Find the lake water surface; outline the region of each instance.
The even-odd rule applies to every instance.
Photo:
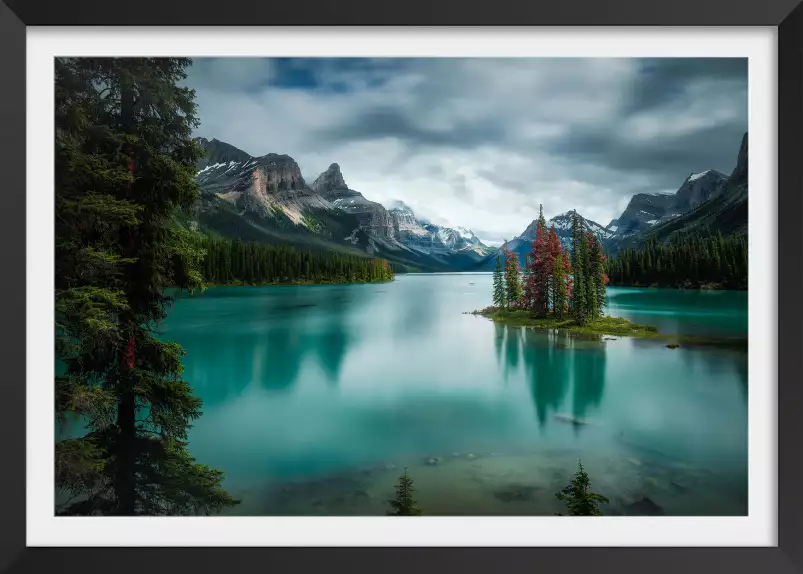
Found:
[[[621,338],[586,340],[559,334],[499,326],[482,317],[462,314],[491,304],[491,274],[403,274],[389,284],[210,289],[201,296],[179,298],[163,327],[164,337],[185,347],[185,375],[204,402],[203,414],[190,432],[190,449],[200,462],[225,470],[227,488],[243,501],[232,514],[383,514],[403,466],[415,481],[416,497],[426,514],[551,514],[564,510],[553,495],[571,479],[580,458],[591,478],[592,490],[609,497],[606,514],[743,515],[747,513],[747,354],[741,350],[668,348],[662,342]],[[608,312],[670,332],[716,336],[747,336],[747,293],[610,288]]]

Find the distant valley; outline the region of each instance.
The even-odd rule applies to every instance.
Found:
[[[399,271],[491,270],[495,262],[496,249],[483,244],[469,228],[438,226],[419,216],[401,200],[386,206],[371,200],[348,185],[339,165],[334,162],[310,184],[305,181],[295,160],[287,155],[270,154],[255,157],[225,142],[196,138],[207,154],[199,164],[196,178],[202,198],[185,224],[199,227],[207,233],[250,241],[290,244],[306,249],[334,251],[386,258]],[[642,246],[649,239],[665,242],[682,232],[747,234],[747,177],[748,139],[745,133],[738,152],[736,166],[729,176],[712,169],[689,174],[675,193],[639,193],[633,196],[621,215],[604,226],[579,214],[585,228],[593,232],[609,252]],[[523,264],[535,235],[534,220],[520,235],[508,241],[505,247],[518,254]],[[569,245],[572,210],[549,219],[547,227],[553,226],[564,247]]]
[[[441,271],[467,268],[475,265],[494,250],[481,242],[470,229],[438,226],[418,217],[407,205],[398,201],[389,209],[348,186],[338,164],[334,163],[310,184],[306,183],[295,160],[287,155],[271,154],[255,157],[225,142],[197,138],[198,142],[208,153],[199,164],[196,179],[201,191],[201,199],[188,224],[222,236],[270,243],[285,243],[314,250],[332,250],[383,257],[401,271]]]

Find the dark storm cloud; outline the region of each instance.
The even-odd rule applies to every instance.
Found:
[[[747,72],[747,58],[651,58],[640,60],[638,81],[634,83],[632,90],[627,96],[630,111],[636,111],[660,105],[681,96],[686,85],[697,80],[715,81],[721,86],[730,85],[737,89],[746,86]]]
[[[742,136],[747,129],[747,63],[745,59],[675,59],[450,58],[446,59],[348,59],[208,60],[195,65],[188,82],[197,88],[202,135],[221,139],[255,154],[286,153],[297,159],[306,178],[313,179],[332,162],[339,163],[347,182],[371,199],[384,202],[399,198],[427,216],[474,228],[479,237],[498,239],[521,233],[542,203],[547,217],[575,208],[588,217],[603,224],[618,216],[633,193],[676,190],[690,173],[714,168],[727,174],[733,169]]]
[[[489,121],[481,121],[474,123],[457,123],[444,127],[435,127],[426,122],[418,121],[411,115],[409,110],[379,107],[366,110],[354,118],[345,118],[334,125],[317,132],[317,136],[323,141],[331,143],[390,138],[394,138],[411,146],[420,146],[472,148],[481,143],[485,144],[498,142],[505,139],[504,127]]]
[[[652,186],[659,189],[677,188],[689,174],[707,169],[715,169],[729,175],[735,166],[740,142],[747,126],[735,123],[702,129],[687,136],[643,141],[629,140],[607,131],[574,132],[554,144],[553,153],[573,158],[582,170],[592,165],[605,167],[609,170],[642,174],[648,178]],[[733,145],[722,145],[724,141]]]

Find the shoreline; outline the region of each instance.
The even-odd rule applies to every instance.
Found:
[[[206,283],[204,290],[213,287],[275,287],[298,286],[329,285],[353,285],[376,284],[383,284],[392,283],[395,279],[382,281],[360,281],[338,282],[316,282],[310,281],[288,282],[254,283],[254,284],[245,282],[227,283]],[[183,291],[188,289],[175,286],[171,286],[167,289],[177,289]]]
[[[666,285],[652,284],[648,285],[632,284],[628,285],[620,284],[608,283],[608,287],[619,288],[655,289],[665,289],[681,291],[736,291],[734,292],[748,291],[748,287],[728,287],[713,283],[709,284],[703,284],[696,286],[674,285]]]
[[[555,330],[587,336],[612,336],[665,341],[668,348],[673,349],[685,346],[713,346],[747,350],[747,338],[700,337],[698,336],[660,333],[655,326],[634,323],[624,318],[605,316],[589,322],[584,325],[580,325],[570,318],[558,319],[553,317],[539,318],[534,317],[524,310],[508,310],[494,307],[463,313],[471,315],[482,316],[495,322],[514,327],[526,327],[542,330]]]
[[[658,457],[631,445],[625,445],[621,456],[581,453],[574,449],[540,448],[527,445],[499,451],[481,450],[410,455],[308,475],[257,478],[239,484],[238,493],[245,503],[226,512],[227,516],[384,516],[401,472],[407,470],[414,481],[415,497],[427,516],[489,515],[498,516],[552,516],[567,509],[553,495],[571,481],[579,457],[590,471],[593,488],[609,498],[609,502],[600,506],[606,516],[635,515],[705,515],[718,512],[727,515],[741,515],[747,510],[741,501],[743,494],[733,483],[739,479],[728,475],[725,493],[706,501],[714,484],[721,485],[717,470],[665,455]]]

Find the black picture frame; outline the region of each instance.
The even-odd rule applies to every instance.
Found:
[[[678,0],[656,3],[639,0],[564,0],[546,3],[500,0],[491,3],[462,0],[409,0],[403,3],[385,3],[372,0],[295,0],[291,2],[258,2],[227,0],[224,10],[202,0],[139,0],[129,3],[100,0],[0,0],[0,69],[4,81],[0,93],[1,254],[6,280],[0,282],[5,322],[0,349],[3,355],[0,487],[3,499],[0,509],[0,572],[116,572],[250,571],[299,572],[344,569],[354,572],[407,572],[425,570],[472,572],[598,571],[668,573],[803,572],[803,472],[798,447],[803,435],[803,386],[800,382],[803,321],[801,270],[803,259],[803,57],[803,5],[800,0]],[[778,548],[210,548],[26,548],[26,443],[24,435],[26,406],[25,274],[26,192],[25,182],[26,26],[64,26],[125,25],[196,25],[481,26],[614,26],[637,25],[682,26],[777,26],[778,104],[778,300],[778,492]],[[26,190],[47,200],[51,190]]]

